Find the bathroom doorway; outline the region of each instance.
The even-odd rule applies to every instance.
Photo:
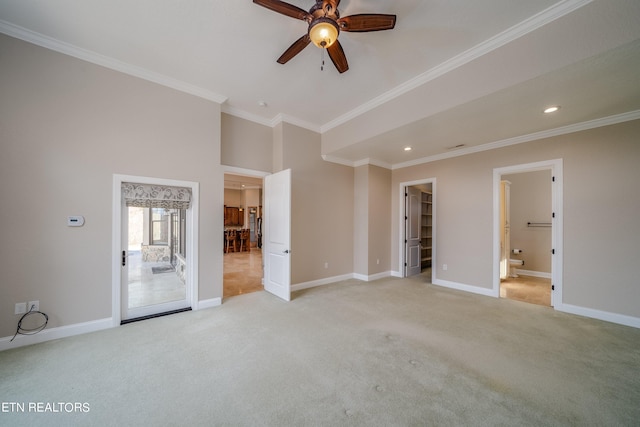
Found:
[[[561,234],[559,233],[561,225],[561,203],[560,194],[561,161],[516,166],[494,170],[494,222],[496,229],[494,252],[495,278],[497,283],[494,288],[498,297],[546,306],[554,306],[561,296],[560,278]]]

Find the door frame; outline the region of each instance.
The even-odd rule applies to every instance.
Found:
[[[406,261],[405,244],[406,226],[405,215],[406,217],[405,189],[408,187],[424,184],[432,184],[432,266],[437,265],[437,208],[437,192],[436,177],[422,179],[399,183],[399,215],[398,228],[399,232],[398,249],[398,267],[399,277],[407,277],[404,265]],[[436,268],[431,268],[431,284],[436,280]]]
[[[186,261],[186,268],[185,283],[187,295],[187,301],[191,306],[192,310],[198,310],[198,262],[199,256],[198,252],[199,218],[199,183],[195,182],[160,178],[113,174],[112,209],[112,318],[113,326],[120,326],[122,319],[121,299],[122,295],[121,288],[121,253],[123,245],[122,236],[123,225],[122,220],[122,192],[121,187],[123,182],[131,182],[136,183],[190,188],[192,192],[191,206],[187,211],[187,228],[186,232],[187,244],[186,248],[188,255]]]
[[[550,170],[552,178],[551,192],[553,217],[552,222],[552,240],[551,275],[552,279],[551,306],[557,310],[561,308],[563,304],[562,292],[563,262],[563,165],[562,158],[544,161],[515,165],[493,169],[493,282],[492,295],[499,298],[500,294],[500,184],[503,175]]]

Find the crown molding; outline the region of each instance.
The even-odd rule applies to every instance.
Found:
[[[562,17],[592,2],[594,0],[563,0],[531,17],[494,36],[406,82],[339,117],[323,125],[320,132],[324,133],[374,109],[394,99],[468,63],[501,47]]]
[[[492,150],[551,137],[559,136],[592,129],[640,119],[640,109],[628,112],[564,126],[552,129],[515,137],[466,148],[395,164],[390,164],[374,158],[366,158],[354,161],[336,156],[326,154],[322,155],[323,160],[352,167],[356,167],[369,164],[393,170],[429,163],[479,152]]]
[[[272,127],[274,127],[278,124],[282,123],[286,123],[294,125],[317,133],[321,133],[321,127],[318,125],[296,118],[296,117],[284,114],[278,114],[272,121]]]
[[[414,160],[395,164],[391,168],[392,170],[399,169],[465,155],[519,144],[578,132],[640,119],[640,109],[628,112],[614,115],[552,129],[515,137],[471,147]]]
[[[203,88],[130,64],[52,38],[44,35],[13,24],[0,19],[0,32],[15,38],[76,58],[120,72],[192,95],[220,104],[224,103],[228,98]]]
[[[273,120],[262,117],[231,106],[226,103],[222,105],[221,110],[224,113],[246,120],[262,125],[269,127],[274,127]]]

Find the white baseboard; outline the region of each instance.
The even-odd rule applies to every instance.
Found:
[[[34,335],[24,335],[18,334],[12,342],[10,337],[0,338],[0,351],[48,341],[91,332],[94,332],[114,327],[113,318],[106,318],[93,321],[46,329]]]
[[[402,278],[403,276],[401,272],[397,271],[391,271],[390,273],[392,277]]]
[[[563,304],[553,307],[558,311],[596,319],[632,327],[640,328],[640,318],[614,313],[567,304]]]
[[[542,278],[551,279],[552,277],[551,273],[533,271],[521,269],[515,269],[515,273],[519,275],[529,276]]]
[[[351,273],[351,274],[340,275],[312,281],[304,282],[293,285],[291,285],[291,291],[296,291],[329,284],[337,282],[354,278],[355,274]]]
[[[220,306],[222,303],[222,298],[218,297],[219,298],[215,298],[204,300],[202,300],[198,301],[196,310],[198,310],[210,308]]]
[[[499,291],[497,294],[493,289],[487,288],[482,288],[480,287],[453,282],[435,278],[431,281],[435,285],[463,291],[492,297],[499,297]]]
[[[355,273],[353,274],[353,278],[364,281],[372,281],[392,276],[391,275],[391,271],[386,271],[388,272],[375,273],[377,274],[369,275],[364,275]]]

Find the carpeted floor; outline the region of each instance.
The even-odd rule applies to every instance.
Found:
[[[288,304],[263,291],[230,298],[220,307],[148,320],[108,330],[0,352],[0,400],[7,411],[0,412],[0,425],[81,426],[407,426],[428,425],[633,426],[640,418],[640,330],[561,313],[547,307],[465,293],[426,284],[422,280],[389,278],[367,283],[355,280],[299,291]],[[51,403],[81,403],[79,411],[27,411],[29,402]],[[26,404],[25,412],[10,406],[9,402]]]

